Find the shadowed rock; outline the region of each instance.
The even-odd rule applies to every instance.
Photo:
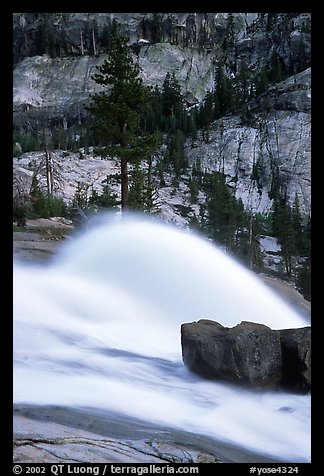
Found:
[[[262,324],[244,321],[232,328],[225,327],[217,322],[209,320],[200,320],[197,322],[181,324],[181,341],[183,362],[193,372],[205,377],[253,387],[274,389],[279,388],[297,392],[306,393],[311,390],[311,327],[293,329],[273,330]]]
[[[291,329],[284,329],[279,331],[282,349],[282,377],[281,386],[290,390],[306,393],[311,390],[311,327],[303,327],[305,328]]]
[[[233,383],[246,384],[257,387],[275,388],[281,380],[281,347],[279,333],[264,325],[245,321],[232,328],[227,328],[216,322],[208,320],[200,320],[200,321],[188,324],[183,324],[181,328],[183,360],[190,370],[204,376],[229,381]]]

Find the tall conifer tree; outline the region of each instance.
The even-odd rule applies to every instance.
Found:
[[[105,144],[107,154],[119,157],[121,165],[121,204],[123,211],[128,205],[128,165],[130,161],[134,162],[142,160],[154,151],[156,144],[155,136],[142,137],[140,127],[140,116],[148,101],[148,91],[139,75],[140,69],[134,62],[128,47],[128,39],[120,35],[116,35],[112,40],[112,44],[107,58],[101,66],[97,67],[98,71],[92,78],[97,84],[105,87],[102,92],[91,95],[92,102],[87,109],[92,113],[95,119],[95,131],[98,136]]]

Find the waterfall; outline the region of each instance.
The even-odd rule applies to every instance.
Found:
[[[183,230],[142,216],[117,217],[105,214],[97,223],[64,244],[51,263],[46,265],[27,265],[14,260],[14,402],[42,405],[52,404],[112,411],[158,424],[206,435],[291,462],[310,462],[310,396],[279,392],[242,390],[225,383],[207,381],[193,374],[184,367],[181,356],[180,327],[182,323],[211,318],[230,328],[244,320],[262,323],[274,329],[306,326],[308,322],[248,270],[213,244],[195,232]]]

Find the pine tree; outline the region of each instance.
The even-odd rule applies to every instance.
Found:
[[[87,108],[93,115],[95,119],[95,132],[105,144],[107,153],[119,157],[121,165],[121,204],[123,211],[128,205],[128,161],[142,160],[151,153],[155,144],[150,137],[140,137],[140,124],[141,112],[145,109],[148,99],[148,90],[144,85],[139,75],[140,71],[138,66],[134,62],[127,45],[128,38],[118,35],[112,39],[112,46],[107,58],[101,66],[97,67],[99,72],[91,78],[106,89],[102,92],[91,95],[92,103]]]
[[[301,254],[303,250],[303,240],[302,219],[300,209],[299,199],[297,193],[295,195],[293,204],[291,212],[291,224],[293,233],[293,237],[295,246],[295,250],[296,254]]]
[[[267,74],[268,74],[269,79],[274,82],[277,83],[283,80],[283,74],[282,61],[280,57],[276,52],[277,51],[273,50],[271,55],[270,62],[270,67]]]
[[[278,238],[278,242],[281,246],[281,255],[283,259],[287,276],[290,277],[293,269],[293,262],[292,258],[297,254],[296,237],[292,219],[292,212],[287,200],[286,196],[280,196],[274,200],[272,218],[273,234]]]
[[[189,116],[189,131],[191,139],[191,147],[194,147],[195,142],[197,141],[198,135],[196,121],[194,112],[192,111],[190,115]]]
[[[171,117],[175,115],[177,107],[181,110],[183,105],[183,100],[179,83],[176,78],[174,73],[171,74],[167,71],[162,87],[162,98],[161,96],[162,104],[162,109],[163,115],[167,117]]]
[[[232,110],[233,106],[233,87],[230,80],[227,77],[224,71],[224,65],[220,64],[216,70],[215,81],[215,91],[214,93],[215,97],[214,101],[217,106],[219,114],[219,117],[221,117]]]
[[[208,143],[210,139],[210,125],[212,122],[214,118],[214,95],[211,91],[207,92],[202,106],[200,111],[201,117],[201,122],[203,130],[203,138],[206,143]]]
[[[105,208],[115,208],[118,204],[118,199],[117,194],[113,193],[111,189],[110,182],[110,178],[107,174],[106,178],[101,182],[103,186],[102,189],[102,193],[100,194],[95,190],[93,190],[91,195],[88,201],[90,206],[94,206],[98,209]]]
[[[255,79],[255,93],[257,96],[263,93],[266,89],[268,84],[268,80],[267,71],[265,67],[263,67],[257,75]]]
[[[297,274],[297,281],[296,279],[297,288],[303,295],[307,300],[311,301],[311,217],[309,216],[306,224],[303,230],[303,238],[302,236],[303,243],[302,254],[304,257],[304,261],[302,266],[299,270]]]
[[[235,42],[235,24],[234,15],[233,13],[229,13],[228,16],[228,21],[226,29],[226,43],[227,47],[233,47]]]
[[[181,172],[185,172],[188,166],[188,160],[184,150],[184,133],[178,129],[175,133],[171,135],[169,145],[168,155],[168,159],[173,166],[177,180],[180,178]]]
[[[238,106],[246,103],[249,98],[251,85],[250,74],[246,60],[243,58],[241,62],[239,72],[235,79],[236,85],[236,102]]]

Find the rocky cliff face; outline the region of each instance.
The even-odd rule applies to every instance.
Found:
[[[229,79],[237,75],[244,61],[252,75],[271,65],[275,53],[280,68],[286,72],[287,79],[269,88],[266,93],[250,100],[248,114],[230,115],[214,122],[208,142],[199,137],[193,149],[189,143],[186,151],[191,164],[200,161],[206,171],[224,170],[228,185],[235,189],[236,196],[241,198],[246,206],[260,212],[268,211],[272,203],[268,193],[278,180],[285,188],[290,202],[298,195],[302,212],[306,215],[310,213],[310,98],[311,94],[310,45],[310,14],[304,13],[275,14],[247,13],[131,13],[59,14],[15,13],[14,18],[14,127],[19,130],[38,130],[44,116],[53,125],[61,125],[66,128],[83,122],[85,115],[84,106],[89,100],[89,94],[99,88],[90,78],[96,66],[104,61],[106,45],[117,21],[122,32],[128,36],[144,80],[147,84],[161,86],[167,72],[174,72],[189,107],[202,102],[206,94],[214,87],[215,67],[222,62]],[[252,173],[258,168],[258,176]]]
[[[224,117],[214,123],[208,144],[201,139],[197,141],[193,149],[190,144],[186,152],[192,163],[200,162],[203,169],[209,172],[224,170],[227,177],[227,183],[234,189],[237,198],[241,198],[246,206],[252,208],[254,212],[266,213],[270,211],[272,204],[269,194],[276,182],[285,188],[290,205],[292,205],[296,193],[297,194],[304,214],[309,215],[311,208],[311,117],[310,111],[311,102],[310,68],[278,84],[275,91],[270,90],[273,94],[267,109],[252,113],[248,121],[238,115]],[[260,172],[256,175],[252,173],[256,166]]]

